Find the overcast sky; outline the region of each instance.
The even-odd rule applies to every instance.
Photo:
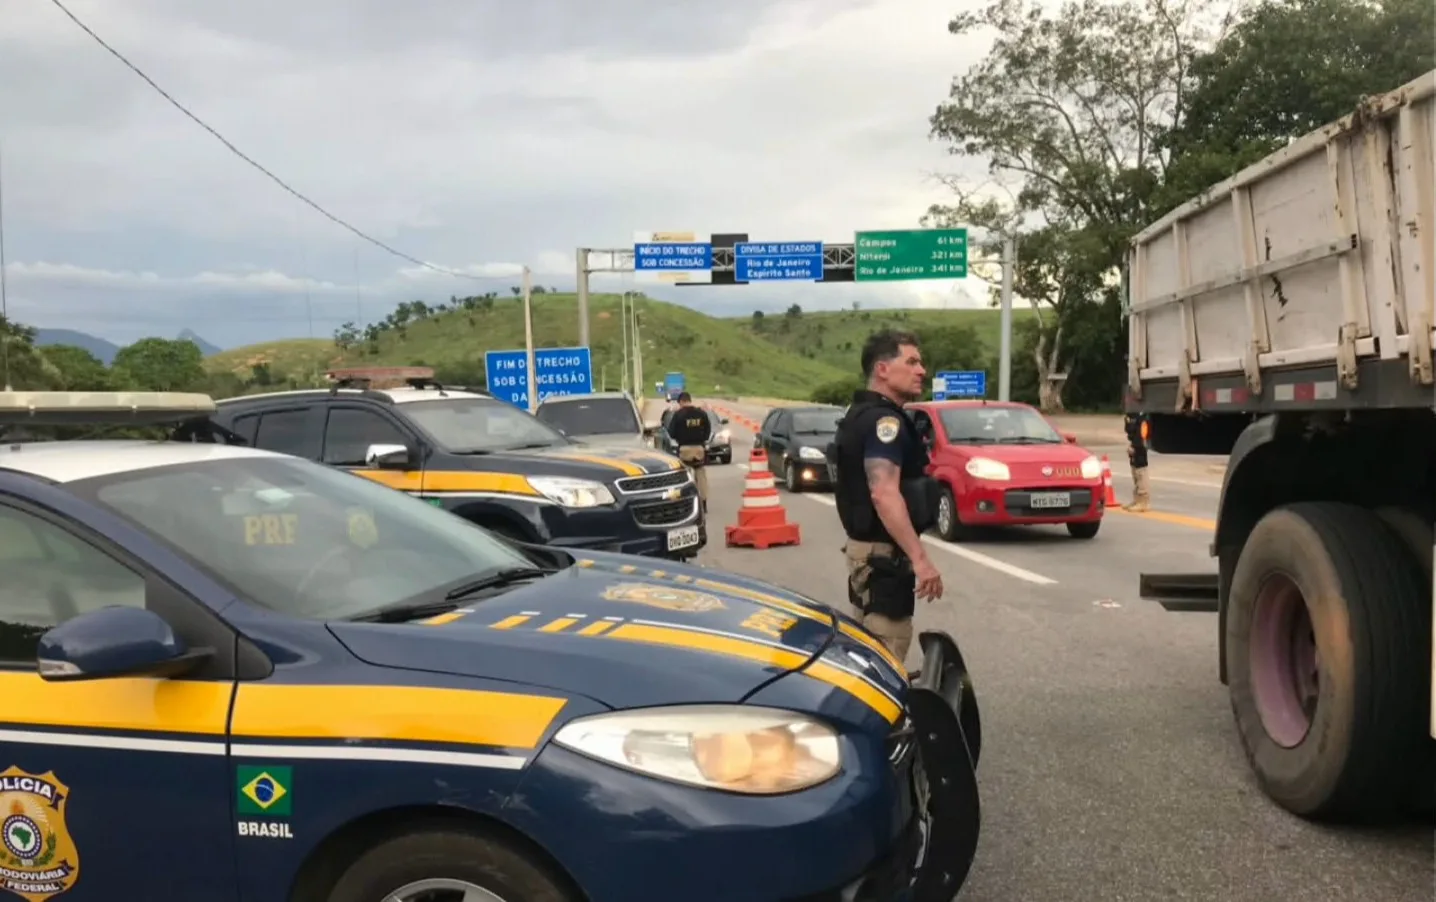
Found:
[[[946,32],[954,0],[602,0],[410,0],[64,0],[74,13],[166,90],[250,156],[340,218],[406,253],[441,266],[494,276],[477,282],[428,273],[357,239],[253,170],[101,48],[48,0],[0,0],[0,143],[9,313],[32,325],[80,329],[121,343],[188,327],[223,347],[276,337],[327,336],[344,320],[381,318],[399,300],[508,290],[520,263],[533,267],[539,283],[572,290],[576,246],[630,246],[635,230],[748,231],[754,240],[851,242],[854,229],[916,228],[922,212],[944,194],[929,174],[961,165],[927,137],[927,119],[950,82],[986,49]],[[723,315],[787,307],[953,306],[985,302],[985,285],[975,279],[890,286],[823,285],[681,289],[641,286],[651,294]],[[595,290],[623,290],[622,277],[595,278]]]

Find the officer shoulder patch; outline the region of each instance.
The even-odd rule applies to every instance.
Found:
[[[896,439],[900,432],[900,423],[897,417],[887,416],[878,420],[876,424],[876,434],[878,439],[884,443],[891,443]]]

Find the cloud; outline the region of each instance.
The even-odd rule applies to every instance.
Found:
[[[0,93],[10,314],[40,325],[67,325],[119,340],[190,327],[220,344],[329,331],[347,318],[380,316],[397,300],[508,289],[526,263],[542,284],[572,287],[575,247],[623,247],[639,228],[750,232],[754,239],[851,241],[855,229],[909,228],[942,191],[927,174],[955,163],[926,136],[926,120],[955,75],[985,48],[947,34],[948,0],[677,0],[657,7],[628,0],[591,4],[538,0],[506,4],[436,0],[408,5],[362,0],[226,4],[171,0],[67,0],[72,10],[174,96],[287,183],[380,241],[472,279],[435,274],[365,243],[296,200],[174,109],[48,3],[0,0],[0,83],[27,87]],[[644,290],[712,312],[835,307],[985,303],[986,287],[969,282]],[[623,277],[594,277],[595,290],[622,288]]]

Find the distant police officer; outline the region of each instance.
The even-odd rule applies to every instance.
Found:
[[[1148,471],[1148,443],[1150,436],[1150,425],[1146,414],[1142,412],[1127,414],[1123,420],[1128,440],[1128,457],[1134,485],[1134,495],[1132,503],[1123,506],[1124,510],[1135,512],[1146,512],[1150,505],[1150,481]]]
[[[835,503],[848,540],[844,548],[847,559],[850,602],[860,611],[864,625],[883,640],[898,658],[905,659],[912,640],[912,621],[916,597],[930,601],[943,595],[942,577],[927,555],[919,537],[934,521],[939,488],[925,473],[930,458],[923,440],[902,404],[922,397],[924,371],[916,337],[908,333],[886,330],[871,335],[862,348],[861,363],[868,387],[855,393],[852,404],[840,422],[836,436],[828,451],[835,473]]]
[[[706,461],[707,445],[713,434],[713,423],[705,410],[692,404],[691,395],[685,391],[678,396],[679,405],[669,421],[667,429],[669,435],[678,447],[678,458],[692,469],[704,513],[706,513],[707,485],[705,465]]]

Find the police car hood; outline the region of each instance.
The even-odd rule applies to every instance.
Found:
[[[806,665],[817,655],[878,684],[893,698],[905,697],[907,679],[876,639],[841,614],[835,630],[833,610],[816,602],[762,582],[699,568],[629,556],[593,553],[560,573],[426,621],[401,624],[333,623],[329,629],[359,658],[373,665],[495,679],[582,695],[616,708],[691,702],[738,702],[763,684]]]
[[[511,462],[516,471],[531,475],[555,475],[609,482],[622,478],[666,473],[681,468],[682,464],[674,457],[643,447],[623,447],[606,443],[589,443],[585,442],[512,452],[496,452],[481,458],[485,466]]]

